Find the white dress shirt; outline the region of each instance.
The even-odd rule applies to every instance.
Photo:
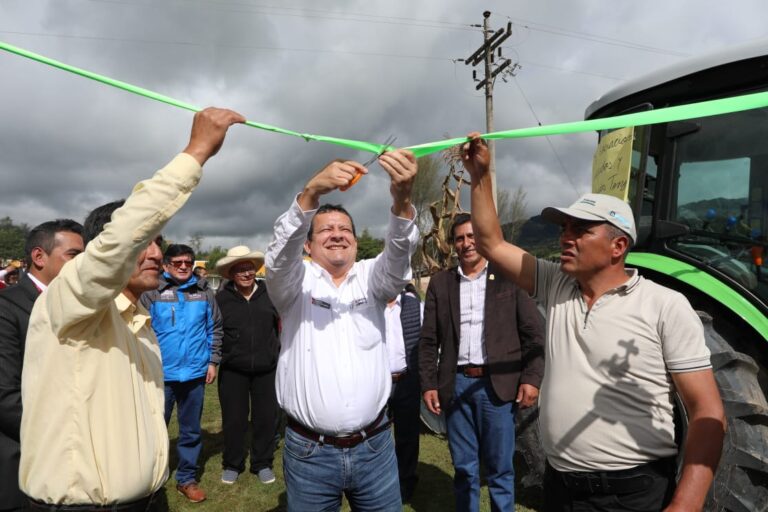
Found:
[[[46,290],[48,285],[44,284],[31,273],[27,273],[27,275],[33,282],[36,286],[40,292],[42,292]]]
[[[291,208],[277,219],[274,231],[275,235],[266,253],[266,279],[271,299],[282,318],[281,350],[276,374],[276,391],[279,404],[289,416],[315,431],[330,435],[343,435],[358,431],[373,422],[384,407],[390,395],[391,378],[384,338],[384,309],[388,300],[399,293],[411,277],[410,258],[417,244],[419,233],[414,221],[391,216],[384,251],[374,259],[356,262],[338,288],[329,273],[315,263],[302,260],[302,249],[315,210],[303,212],[295,200]]]
[[[401,313],[401,298],[399,294],[393,303],[385,308],[386,342],[389,361],[390,373],[399,373],[407,369],[407,365],[403,335],[402,325],[400,317]]]
[[[385,310],[386,338],[391,373],[399,373],[407,370],[407,363],[404,338],[401,319],[401,299],[402,295],[398,295],[391,306],[388,304]],[[424,304],[420,300],[420,314],[421,322],[423,322]],[[416,298],[412,293],[409,292],[405,294]]]
[[[462,365],[470,364],[477,365],[485,365],[487,361],[487,355],[484,340],[484,317],[487,267],[487,262],[485,268],[472,278],[467,277],[462,270],[461,266],[457,267],[460,278],[460,340],[457,364]]]

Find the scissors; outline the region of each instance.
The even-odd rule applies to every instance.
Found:
[[[382,150],[367,161],[361,165],[366,168],[379,158],[383,154],[390,149],[392,145],[397,139],[397,137],[390,135],[383,144]],[[358,182],[363,175],[363,172],[357,171],[355,175],[348,184],[339,188],[340,191],[346,191]]]

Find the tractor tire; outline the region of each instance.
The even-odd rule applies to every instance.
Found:
[[[523,409],[516,410],[515,426],[516,434],[515,450],[518,457],[515,467],[515,474],[521,477],[519,482],[524,488],[542,487],[546,460],[541,443],[538,420],[539,416],[539,410],[538,405]],[[524,467],[520,467],[518,460],[524,462]]]
[[[727,419],[727,428],[720,463],[704,509],[708,511],[759,512],[768,511],[768,403],[757,381],[758,367],[752,358],[734,350],[730,344],[713,328],[711,315],[699,312],[705,331],[706,343],[711,352],[711,361]]]

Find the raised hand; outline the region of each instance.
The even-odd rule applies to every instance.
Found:
[[[379,157],[378,161],[382,167],[390,176],[391,181],[390,192],[393,198],[393,214],[400,217],[408,218],[412,218],[413,214],[410,201],[412,188],[417,172],[418,167],[415,157],[411,151],[403,149],[399,149],[389,152],[385,152]]]
[[[336,160],[327,165],[313,176],[307,183],[298,199],[299,204],[303,210],[307,211],[316,208],[319,204],[319,197],[332,191],[344,187],[348,187],[356,177],[362,174],[367,174],[368,170],[360,163],[353,161],[346,161]]]
[[[472,181],[477,181],[488,172],[490,161],[490,154],[485,140],[480,138],[479,132],[473,132],[467,135],[470,140],[462,145],[462,162],[470,174]]]
[[[183,151],[195,158],[203,166],[207,160],[218,152],[222,145],[228,129],[232,124],[243,123],[247,120],[238,113],[231,110],[209,107],[196,113],[194,117],[189,144]]]

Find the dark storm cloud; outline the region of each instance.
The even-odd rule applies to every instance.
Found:
[[[482,22],[481,10],[490,9],[492,26],[503,27],[510,15],[515,23],[513,35],[504,45],[504,54],[523,63],[515,82],[498,82],[494,93],[496,130],[580,120],[587,105],[620,82],[691,55],[757,37],[768,7],[757,1],[740,4],[740,10],[717,2],[660,2],[626,3],[541,1],[512,6],[504,1],[474,2],[431,0],[413,2],[300,2],[270,6],[249,2],[157,2],[128,0],[31,2],[6,0],[0,18],[0,40],[200,106],[215,105],[236,109],[252,120],[305,132],[379,142],[394,133],[398,145],[411,145],[485,129],[484,97],[474,89],[469,66],[450,60],[467,57],[482,41],[480,32],[467,26]],[[94,206],[128,194],[132,186],[172,158],[186,144],[193,114],[0,52],[0,178],[4,181],[0,215],[33,224],[61,215],[80,219]],[[167,227],[168,237],[182,241],[199,232],[206,246],[246,243],[264,250],[275,220],[312,174],[333,158],[366,160],[370,156],[347,149],[237,126],[231,130],[220,154],[207,164],[202,182],[187,205]],[[595,133],[498,142],[497,149],[498,186],[505,189],[525,188],[530,214],[553,202],[567,203],[588,189]],[[390,200],[386,173],[374,163],[369,174],[347,193],[335,192],[325,200],[345,203],[359,225],[381,236]],[[637,49],[636,44],[662,50]]]

